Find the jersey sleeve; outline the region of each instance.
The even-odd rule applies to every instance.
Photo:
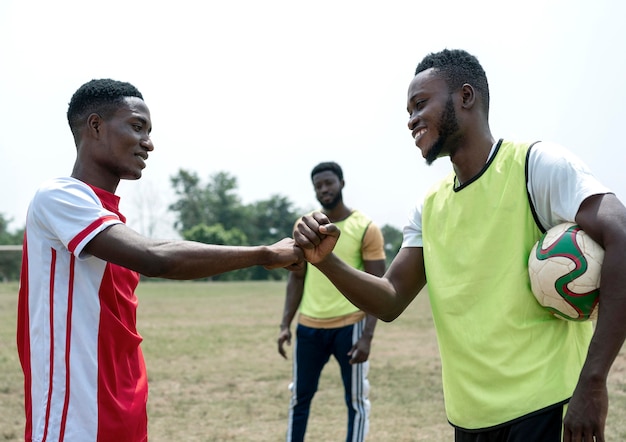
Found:
[[[612,193],[609,189],[600,183],[590,170],[587,165],[570,151],[555,143],[539,142],[532,147],[528,160],[528,191],[539,220],[546,230],[563,222],[575,222],[575,217],[582,202],[588,197],[599,194]]]
[[[363,261],[385,260],[384,238],[380,229],[377,225],[372,222],[368,226],[364,235],[361,248]]]
[[[416,205],[409,215],[408,223],[403,227],[403,239],[401,247],[423,247],[422,232],[422,210],[423,204],[421,203]]]
[[[118,215],[104,208],[94,191],[87,185],[77,180],[66,180],[60,179],[50,181],[41,186],[34,197],[29,210],[28,225],[40,230],[48,239],[52,243],[59,242],[71,253],[78,258],[86,258],[82,254],[84,248],[96,235],[112,225],[122,223]]]

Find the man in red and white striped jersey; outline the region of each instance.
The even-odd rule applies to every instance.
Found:
[[[104,79],[90,81],[79,88],[71,99],[67,115],[77,148],[77,156],[71,176],[49,180],[41,185],[30,204],[27,216],[19,297],[17,343],[25,378],[26,441],[147,441],[147,374],[140,346],[142,339],[136,328],[137,299],[134,293],[140,274],[173,279],[195,279],[256,265],[272,268],[298,268],[303,255],[290,238],[268,246],[238,247],[210,245],[186,241],[153,240],[142,236],[126,226],[115,191],[121,179],[139,179],[153,146],[150,136],[152,126],[149,111],[140,92],[129,83]]]

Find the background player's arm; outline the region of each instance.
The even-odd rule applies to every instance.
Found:
[[[306,273],[306,264],[303,268],[289,273],[286,289],[286,293],[282,319],[280,324],[280,328],[278,340],[278,352],[287,360],[287,354],[284,347],[285,342],[290,346],[292,336],[290,328],[292,321],[296,314],[302,299],[304,286],[304,281]]]
[[[152,240],[139,234],[123,224],[115,224],[96,235],[85,247],[85,252],[101,259],[136,271],[146,276],[185,280],[207,277],[234,270],[257,265],[262,265],[269,269],[286,267],[296,263],[301,252],[290,239],[284,239],[272,245],[244,247],[213,245],[189,241]]]

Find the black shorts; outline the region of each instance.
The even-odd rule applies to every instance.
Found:
[[[532,414],[525,418],[517,420],[496,428],[475,432],[465,431],[455,427],[455,442],[561,442],[562,436],[563,404],[537,413]]]

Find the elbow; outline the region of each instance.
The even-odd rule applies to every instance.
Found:
[[[156,268],[153,266],[146,266],[144,270],[138,272],[141,274],[146,277],[153,278],[167,278],[167,272],[161,269]]]
[[[403,311],[387,311],[389,312],[385,312],[379,316],[379,319],[383,321],[384,322],[388,323],[392,322],[399,317],[402,312]]]
[[[137,271],[141,274],[147,277],[156,278],[176,279],[175,262],[165,254],[159,253],[158,248],[155,250],[148,250],[137,267]]]

